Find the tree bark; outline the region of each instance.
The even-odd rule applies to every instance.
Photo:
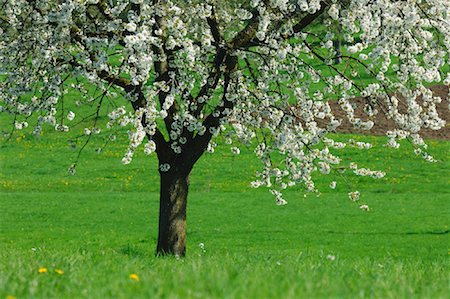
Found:
[[[159,224],[159,229],[157,249],[156,255],[173,255],[179,257],[183,257],[186,253],[186,215],[187,199],[189,183],[189,172],[177,171],[174,169],[167,172],[160,172],[160,201]]]

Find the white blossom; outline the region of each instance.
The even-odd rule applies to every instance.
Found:
[[[152,140],[151,140],[147,142],[144,147],[144,152],[147,156],[148,155],[152,153],[156,150],[156,145],[154,141]]]
[[[336,181],[332,181],[329,186],[331,189],[335,189],[337,184]]]
[[[75,117],[75,113],[73,111],[69,111],[67,115],[67,119],[70,121],[72,121]]]
[[[370,211],[370,209],[368,205],[364,204],[362,205],[360,205],[359,208],[364,211]]]
[[[161,164],[159,168],[161,172],[165,172],[169,171],[171,167],[170,168],[170,164],[166,163],[162,163],[164,164]]]
[[[351,201],[358,201],[360,196],[360,192],[358,191],[351,191],[353,192],[349,192],[348,195]]]

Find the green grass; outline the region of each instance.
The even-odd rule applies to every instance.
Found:
[[[350,187],[338,176],[338,188],[334,193],[326,187],[333,177],[318,177],[318,185],[322,192],[318,198],[314,193],[304,197],[300,187],[285,193],[289,205],[277,207],[267,190],[249,189],[249,183],[259,165],[249,150],[243,148],[240,156],[231,155],[228,145],[219,147],[216,154],[204,156],[193,171],[188,206],[188,255],[186,259],[155,258],[158,216],[158,180],[155,157],[138,154],[132,164],[126,166],[119,164],[126,145],[119,140],[108,147],[98,156],[94,150],[101,142],[89,145],[83,154],[75,176],[69,176],[66,169],[78,152],[70,150],[64,136],[51,133],[41,139],[18,134],[10,142],[2,144],[0,158],[0,299],[12,295],[18,298],[198,298],[354,298],[446,298],[449,291],[448,260],[449,237],[448,218],[450,193],[448,175],[450,142],[430,141],[431,151],[440,162],[430,164],[413,155],[406,144],[396,151],[389,151],[381,146],[385,138],[342,135],[338,138],[370,139],[376,147],[366,151],[347,149],[339,152],[346,163],[352,157],[364,167],[387,170],[387,176],[379,181],[345,175]],[[347,192],[355,189],[362,191],[362,200],[371,207],[371,212],[365,213],[347,199]],[[138,274],[140,281],[129,279],[131,273]],[[39,267],[47,267],[48,273],[38,273]],[[55,274],[54,269],[63,269],[64,275]],[[205,252],[198,246],[205,243]]]

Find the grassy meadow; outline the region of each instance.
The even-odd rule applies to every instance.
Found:
[[[450,141],[429,141],[430,151],[440,162],[430,164],[415,156],[407,143],[397,150],[388,150],[382,146],[385,138],[342,135],[342,139],[370,140],[376,147],[362,151],[351,149],[338,150],[344,161],[350,161],[350,156],[362,166],[387,171],[386,177],[380,180],[356,177],[352,175],[318,177],[318,186],[322,193],[305,195],[299,186],[286,192],[287,206],[275,206],[273,197],[265,189],[250,189],[249,184],[259,166],[250,149],[241,148],[241,156],[232,155],[228,145],[220,145],[214,154],[206,154],[192,172],[188,208],[188,251],[186,259],[154,258],[157,237],[158,209],[158,178],[156,170],[156,157],[138,154],[130,165],[121,165],[120,160],[127,144],[120,136],[98,155],[95,150],[103,141],[95,140],[85,148],[79,162],[76,175],[70,176],[66,170],[79,152],[68,147],[68,135],[48,132],[40,139],[18,132],[7,142],[2,139],[0,157],[0,298],[304,298],[449,298],[449,234],[448,219],[450,192],[448,178]],[[347,198],[347,193],[356,189],[362,192],[361,202],[370,205],[371,211],[364,212]],[[339,186],[333,191],[326,186],[335,178]],[[2,127],[9,122],[3,117]]]

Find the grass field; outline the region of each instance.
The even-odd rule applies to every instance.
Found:
[[[368,137],[377,147],[366,151],[342,150],[340,155],[347,161],[351,156],[362,165],[387,171],[387,176],[380,180],[345,176],[351,186],[343,185],[343,178],[337,178],[338,186],[333,193],[327,186],[333,177],[318,177],[318,185],[323,194],[303,196],[301,188],[285,192],[289,204],[281,207],[275,205],[272,197],[266,190],[250,189],[249,184],[258,165],[250,150],[243,148],[240,156],[233,156],[227,146],[219,147],[215,154],[204,156],[192,173],[188,209],[188,257],[180,260],[154,257],[157,236],[158,186],[155,158],[138,155],[129,166],[120,165],[125,143],[114,142],[99,155],[95,153],[95,145],[89,145],[83,154],[75,176],[68,176],[67,168],[78,152],[69,150],[66,137],[56,134],[49,134],[40,140],[17,133],[11,141],[1,144],[0,165],[0,298],[142,298],[367,298],[447,298],[449,291],[448,259],[449,237],[448,216],[450,195],[448,174],[450,142],[430,141],[431,151],[440,162],[430,164],[413,155],[407,144],[396,151],[389,151],[382,147],[385,138]],[[355,188],[362,192],[362,200],[371,207],[371,212],[365,213],[347,199],[347,193]],[[341,136],[360,140],[360,136]]]

